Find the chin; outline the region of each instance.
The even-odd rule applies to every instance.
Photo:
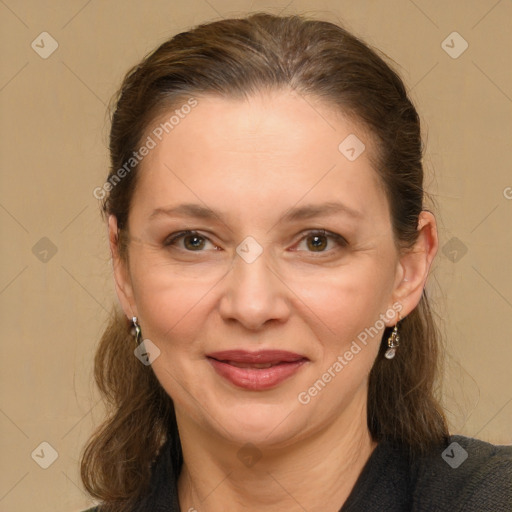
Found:
[[[269,447],[284,446],[296,440],[303,432],[308,421],[304,418],[298,417],[301,405],[293,402],[288,406],[281,404],[269,404],[249,402],[223,409],[213,416],[219,421],[214,427],[218,430],[219,434],[240,445],[251,443],[261,448],[265,446]]]

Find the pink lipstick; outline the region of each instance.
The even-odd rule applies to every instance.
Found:
[[[279,350],[265,350],[254,352],[250,352],[242,350],[229,350],[207,354],[207,358],[217,373],[235,385],[248,390],[259,391],[273,388],[296,373],[299,369],[308,359],[300,354]]]

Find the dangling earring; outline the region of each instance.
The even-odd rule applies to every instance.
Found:
[[[399,342],[400,338],[398,332],[398,322],[402,319],[398,315],[398,320],[394,327],[393,331],[389,337],[387,342],[388,348],[385,353],[385,357],[388,359],[393,359],[395,356],[397,347],[399,346]]]
[[[140,325],[138,324],[137,317],[133,316],[135,317],[132,317],[133,327],[132,333],[134,334],[135,340],[137,346],[141,344],[142,338]]]

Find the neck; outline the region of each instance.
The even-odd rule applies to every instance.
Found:
[[[361,471],[376,445],[369,433],[366,421],[366,399],[364,403],[354,404],[325,428],[285,446],[245,446],[245,452],[240,452],[240,444],[234,444],[221,437],[216,437],[195,425],[178,418],[184,458],[184,463],[178,482],[179,499],[182,512],[217,512],[223,510],[251,512],[284,511],[337,512],[348,497]],[[246,453],[249,458],[242,457],[242,453]]]

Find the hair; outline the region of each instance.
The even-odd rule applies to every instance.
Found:
[[[116,97],[111,121],[110,144],[111,168],[108,177],[110,181],[139,148],[151,124],[163,113],[194,96],[213,95],[225,98],[244,98],[262,91],[288,90],[319,99],[358,122],[371,134],[375,147],[375,166],[388,201],[395,242],[403,252],[413,247],[418,235],[418,218],[424,207],[422,148],[419,117],[399,76],[377,52],[340,26],[324,21],[311,20],[297,15],[280,17],[259,12],[242,19],[228,19],[200,25],[189,31],[178,34],[162,44],[128,72]],[[174,467],[180,469],[182,454],[172,400],[163,389],[150,367],[142,365],[133,355],[134,344],[129,321],[116,308],[100,341],[95,358],[95,379],[109,410],[107,418],[89,440],[81,459],[81,478],[90,495],[102,500],[104,510],[128,511],[147,490],[151,476],[151,465],[163,444],[169,441]],[[404,340],[391,363],[384,356],[390,328],[385,328],[380,350],[370,373],[367,407],[368,428],[374,441],[390,441],[407,447],[410,454],[423,454],[434,445],[445,442],[449,434],[444,415],[437,399],[439,371],[438,359],[440,337],[424,290],[418,306],[400,323],[400,336]],[[128,217],[137,180],[139,164],[135,166],[110,189],[102,204],[103,216],[113,215],[117,218],[120,256],[127,261]]]

